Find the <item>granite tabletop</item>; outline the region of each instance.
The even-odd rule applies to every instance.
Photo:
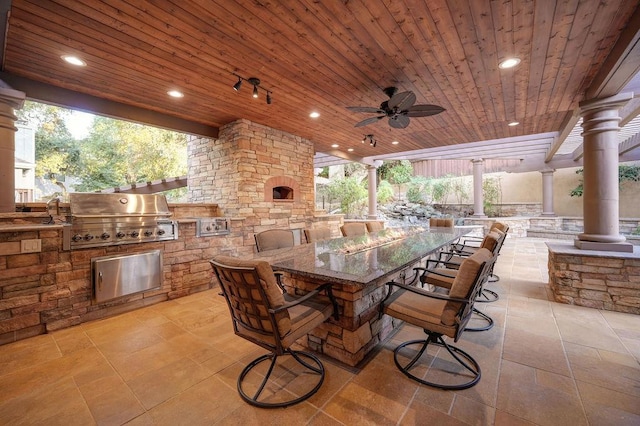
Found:
[[[404,228],[390,228],[378,232],[356,237],[342,237],[286,248],[261,252],[253,255],[257,258],[269,261],[274,269],[315,279],[354,285],[365,285],[389,276],[408,267],[437,250],[469,232],[468,229],[406,227]]]

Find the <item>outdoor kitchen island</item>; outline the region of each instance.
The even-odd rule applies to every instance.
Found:
[[[338,300],[340,316],[338,321],[330,319],[307,336],[305,344],[310,348],[351,366],[357,366],[377,344],[385,339],[400,322],[387,316],[379,318],[378,307],[387,290],[385,283],[394,280],[401,282],[405,279],[410,282],[414,275],[413,268],[423,260],[470,231],[466,229],[442,228],[426,229],[415,227],[397,229],[387,229],[371,234],[356,237],[338,238],[258,253],[253,257],[269,261],[273,269],[284,273],[284,282],[288,293],[307,292],[326,282],[333,283],[333,293]]]

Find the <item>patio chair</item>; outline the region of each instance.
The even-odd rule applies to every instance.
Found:
[[[304,233],[307,243],[311,243],[317,241],[331,238],[331,230],[327,227],[320,227],[314,228],[304,229]]]
[[[452,218],[441,218],[431,217],[429,220],[430,229],[431,227],[440,228],[442,227],[447,228],[453,228],[454,226],[454,219]]]
[[[423,329],[427,336],[426,339],[413,340],[405,342],[396,347],[394,351],[394,361],[398,369],[409,378],[426,385],[444,389],[465,389],[473,386],[481,379],[481,370],[479,365],[471,355],[459,348],[446,343],[442,336],[449,336],[457,343],[473,313],[473,306],[487,272],[486,265],[492,255],[488,250],[482,249],[463,261],[448,293],[444,294],[414,286],[392,282],[388,283],[388,293],[381,305],[381,312]],[[438,350],[436,359],[426,350],[430,344],[444,348],[446,352]],[[452,383],[441,383],[432,376],[442,376],[442,372]],[[454,364],[450,359],[444,360],[439,356],[448,354],[453,358]],[[412,370],[417,366],[419,373],[414,374]],[[426,375],[422,368],[427,368]],[[424,355],[424,362],[420,362]]]
[[[323,382],[325,373],[323,364],[314,354],[291,349],[292,344],[332,316],[337,320],[337,304],[331,292],[331,284],[327,283],[301,297],[294,299],[284,295],[279,291],[270,263],[259,260],[247,260],[221,255],[213,258],[210,262],[218,280],[230,312],[235,334],[269,351],[249,363],[241,372],[237,381],[237,389],[242,399],[252,405],[264,408],[286,407],[303,401],[317,392]],[[300,382],[310,384],[301,389],[299,383],[288,390],[286,384],[301,376],[308,377],[317,376],[315,381],[306,379]],[[264,361],[269,361],[267,369],[259,367]],[[286,363],[278,359],[287,355]],[[327,295],[323,299],[321,293]]]
[[[255,234],[255,239],[257,251],[260,252],[267,250],[272,250],[281,248],[294,247],[294,238],[293,231],[286,229],[271,229]]]
[[[366,228],[368,233],[376,232],[380,231],[384,229],[384,225],[382,222],[376,221],[372,221],[374,222],[366,222]]]
[[[254,235],[256,246],[258,252],[283,248],[294,247],[294,240],[293,231],[281,229],[273,229],[261,232]],[[282,281],[283,272],[275,272],[277,283],[284,294],[286,290]]]
[[[437,259],[427,259],[425,268],[419,267],[413,269],[420,274],[419,279],[423,286],[428,285],[446,289],[450,289],[459,271],[460,266],[463,261],[473,254],[467,256],[453,255],[456,257],[447,256],[451,261],[445,260],[441,258]],[[498,256],[497,252],[500,236],[497,232],[491,232],[485,236],[481,247],[477,251],[486,249],[492,254],[491,258],[486,264],[487,272],[485,275],[485,280],[479,284],[481,288],[479,292],[479,302],[485,296],[482,296],[484,290],[496,295],[496,301],[499,296],[494,292],[490,290],[486,290],[484,287],[491,273],[494,264]],[[467,327],[466,331],[485,331],[491,329],[494,324],[494,320],[488,315],[474,307],[472,312],[488,323],[485,326]]]
[[[361,222],[349,222],[345,223],[340,227],[342,235],[346,237],[365,235],[367,233],[367,229],[365,224]]]

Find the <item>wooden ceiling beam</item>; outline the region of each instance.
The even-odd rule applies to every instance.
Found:
[[[157,127],[190,134],[214,138],[218,137],[219,129],[165,114],[92,96],[10,74],[6,72],[0,72],[0,79],[16,90],[23,91],[28,99],[71,109],[128,121],[132,121]]]

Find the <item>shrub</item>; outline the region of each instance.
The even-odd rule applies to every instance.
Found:
[[[387,180],[382,180],[378,186],[377,191],[377,198],[378,202],[384,204],[390,202],[393,198],[393,189],[391,184]]]

